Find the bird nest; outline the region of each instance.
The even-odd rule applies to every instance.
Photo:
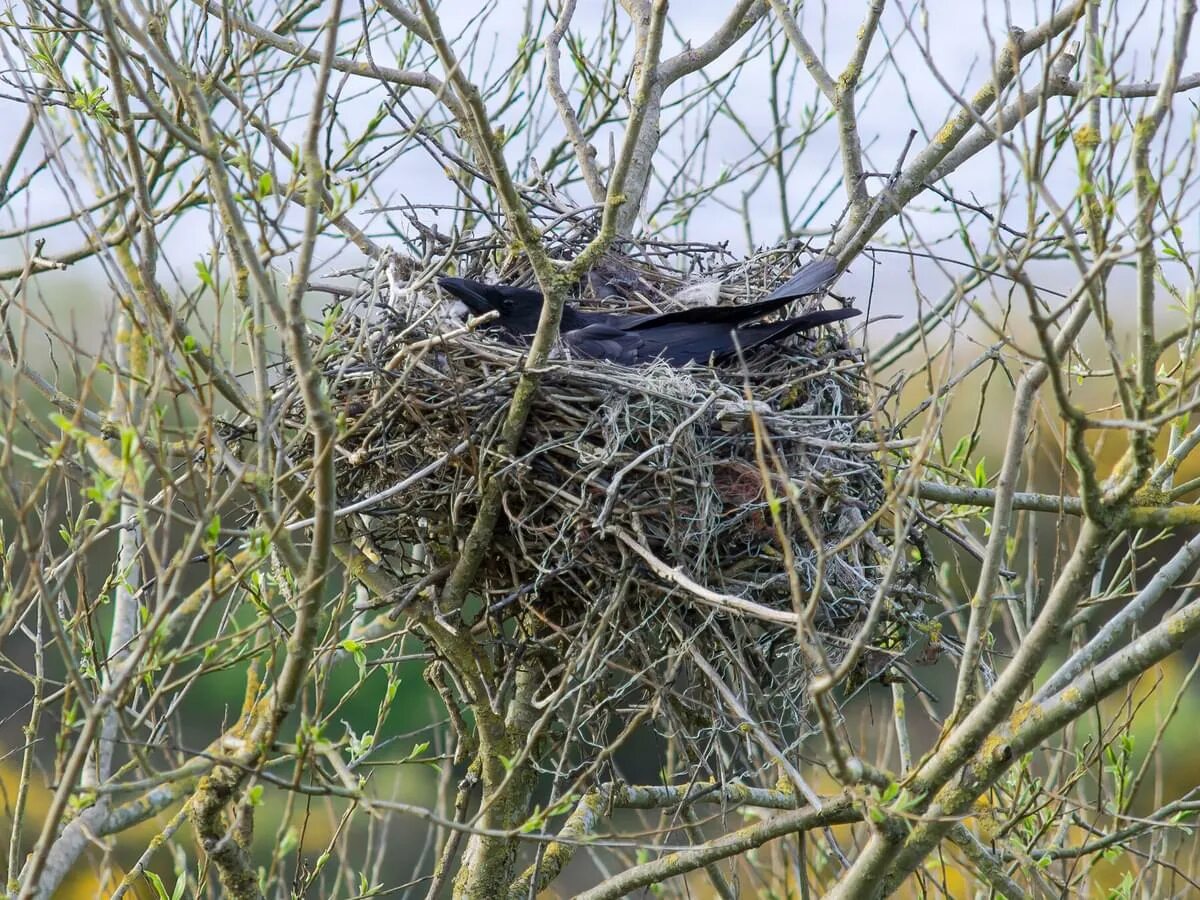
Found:
[[[711,748],[714,736],[735,736],[748,718],[764,726],[784,746],[805,733],[812,657],[797,639],[797,610],[830,663],[842,658],[878,594],[884,610],[863,658],[869,677],[909,645],[908,616],[920,603],[925,553],[916,545],[895,548],[893,522],[880,516],[886,491],[878,447],[890,436],[881,393],[872,388],[863,356],[840,327],[786,342],[726,367],[620,366],[602,361],[556,358],[543,371],[517,454],[501,453],[501,429],[520,374],[523,351],[449,316],[451,302],[430,276],[435,272],[529,285],[533,277],[494,240],[452,247],[420,278],[385,263],[365,275],[355,296],[330,309],[317,350],[344,422],[337,452],[338,504],[351,508],[360,545],[412,587],[396,603],[428,602],[460,555],[478,508],[481,478],[502,479],[501,518],[467,607],[443,613],[480,636],[491,634],[499,661],[541,667],[548,701],[562,702],[566,735],[599,748],[612,738],[611,727],[639,711],[655,716],[656,729]],[[646,312],[673,308],[672,296],[687,286],[721,284],[720,303],[753,301],[794,272],[801,258],[784,249],[737,261],[720,248],[651,243],[627,246],[602,264],[603,282],[619,286],[623,300],[585,296],[574,302],[611,311]],[[279,388],[291,401],[288,422],[303,444],[303,412],[289,378]],[[566,259],[579,249],[564,241],[554,252]]]

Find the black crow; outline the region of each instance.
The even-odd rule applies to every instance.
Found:
[[[667,313],[634,315],[582,311],[566,303],[559,330],[565,345],[580,355],[633,365],[662,357],[678,367],[691,362],[728,359],[736,352],[736,345],[746,351],[803,330],[858,315],[858,309],[817,310],[796,318],[767,324],[744,324],[779,310],[792,300],[818,292],[838,274],[835,261],[820,259],[802,268],[794,277],[756,303],[728,306],[699,306]],[[497,327],[511,339],[522,340],[535,334],[543,303],[542,293],[532,289],[482,283],[466,279],[442,277],[438,283],[476,314],[498,311]]]
[[[475,316],[494,311],[500,315],[494,322],[494,330],[499,331],[513,342],[523,343],[536,332],[544,298],[541,292],[535,289],[485,283],[463,278],[439,277],[441,287],[464,304]],[[655,315],[627,315],[582,311],[568,303],[564,307],[560,325],[560,334],[597,324],[608,324],[627,327],[654,319]]]

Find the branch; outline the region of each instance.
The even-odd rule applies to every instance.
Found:
[[[1133,128],[1133,178],[1137,203],[1134,231],[1137,241],[1137,343],[1136,364],[1138,399],[1138,419],[1149,416],[1151,405],[1158,399],[1157,372],[1160,353],[1155,333],[1155,280],[1157,272],[1157,236],[1155,232],[1155,219],[1161,197],[1160,184],[1150,166],[1150,147],[1168,112],[1186,54],[1197,9],[1195,0],[1181,0],[1174,43],[1163,80],[1150,111],[1138,119]],[[1154,460],[1154,436],[1133,431],[1130,436],[1130,452],[1133,463],[1123,485],[1118,486],[1117,493],[1131,492],[1142,485],[1150,474]]]
[[[848,798],[827,803],[821,810],[800,810],[782,814],[754,824],[699,846],[669,854],[650,862],[634,866],[590,889],[576,894],[576,900],[614,900],[627,895],[638,888],[658,883],[757,848],[774,839],[826,826],[861,821],[861,814]]]
[[[992,78],[978,90],[967,106],[943,125],[932,140],[917,156],[894,185],[892,201],[879,206],[855,231],[844,230],[835,241],[832,251],[843,267],[857,256],[879,229],[902,209],[920,192],[925,181],[935,180],[932,174],[946,159],[981,118],[997,101],[1001,93],[1015,78],[1022,60],[1073,25],[1082,16],[1087,0],[1077,0],[1070,5],[1061,9],[1041,25],[1021,33],[1008,42],[992,65]],[[773,6],[782,0],[772,0]],[[944,168],[939,174],[946,175]]]
[[[980,843],[978,839],[963,825],[959,823],[952,827],[947,837],[959,847],[974,866],[979,875],[1005,900],[1025,900],[1027,895],[1006,873],[1000,861]]]
[[[1052,371],[1052,359],[1037,362],[1021,379],[1017,386],[991,522],[991,528],[978,581],[970,602],[971,610],[959,667],[951,721],[958,720],[976,699],[976,680],[985,640],[990,631],[994,608],[993,597],[1007,549],[1007,540],[1011,523],[1015,490],[1020,471],[1020,466],[1039,390]],[[1069,347],[1090,317],[1090,306],[1076,299],[1076,306],[1067,322],[1051,346],[1056,354]],[[1039,324],[1039,334],[1044,336],[1045,326]],[[1043,343],[1049,348],[1052,344],[1047,337]]]
[[[329,67],[338,71],[399,85],[424,88],[434,94],[437,100],[445,104],[457,118],[462,116],[462,110],[443,82],[426,71],[401,70],[348,60],[334,55],[329,60]],[[232,13],[226,5],[210,0],[191,0],[198,6],[220,21],[229,23],[239,30],[261,42],[299,59],[320,64],[322,60],[322,53],[308,48],[296,41],[281,36]]]
[[[61,861],[72,852],[71,841],[61,842],[54,837],[70,796],[76,787],[80,770],[86,758],[86,752],[106,711],[122,697],[129,684],[140,676],[138,666],[155,641],[167,642],[178,632],[191,625],[198,611],[213,597],[222,595],[233,588],[247,572],[264,561],[251,551],[242,551],[217,570],[211,578],[176,605],[162,604],[143,628],[137,645],[110,675],[110,682],[93,701],[75,741],[75,748],[63,768],[61,780],[43,820],[42,830],[33,852],[27,859],[19,875],[21,898],[48,896],[56,889],[51,879],[64,877],[67,873]],[[186,545],[182,548],[185,556],[195,551]],[[82,823],[78,831],[86,839]]]
[[[991,690],[965,715],[960,724],[943,737],[936,752],[930,755],[906,784],[911,795],[931,796],[968,770],[963,767],[1011,711],[1056,644],[1064,624],[1087,591],[1100,556],[1108,542],[1108,534],[1086,519],[1073,551],[1032,627]],[[864,850],[827,896],[833,900],[846,900],[882,896],[884,876],[891,878],[901,865],[898,858],[912,827],[911,810],[880,822]],[[934,844],[949,828],[953,820],[934,820],[939,829]],[[929,830],[932,807],[922,817],[917,830]],[[956,781],[946,791],[961,790]],[[929,853],[927,845],[920,857],[921,861]]]
[[[820,91],[832,105],[836,106],[838,93],[833,79],[822,63],[815,50],[808,42],[783,0],[769,0],[772,11],[781,24],[783,31]]]
[[[1161,94],[1166,82],[1147,82],[1104,86],[1102,94],[1096,95],[1103,98],[1137,99],[1153,97]],[[1087,83],[1073,80],[1062,80],[1053,86],[1053,94],[1057,96],[1088,96],[1092,94],[1092,89]],[[1200,88],[1200,73],[1195,73],[1180,78],[1167,90],[1176,94]]]
[[[896,856],[891,871],[879,882],[877,890],[860,896],[880,895],[895,890],[907,875],[916,870],[961,814],[1010,767],[1025,754],[1042,746],[1049,737],[1096,706],[1101,700],[1123,687],[1177,651],[1200,632],[1200,601],[1195,601],[1170,616],[1097,667],[1081,675],[1061,691],[1040,703],[1027,703],[994,738],[970,766],[964,767],[961,781],[943,789],[927,811],[922,823],[911,830],[902,852]]]
[[[531,222],[509,174],[477,88],[464,78],[428,0],[420,0],[423,16],[453,86],[459,92],[505,210],[516,229],[545,296],[537,328],[501,432],[500,446],[504,455],[512,455],[518,446],[538,383],[538,372],[545,364],[558,334],[567,283],[577,281],[609,247],[617,232],[617,214],[627,201],[623,191],[646,110],[656,62],[659,56],[666,13],[666,0],[655,0],[649,38],[645,49],[641,79],[635,98],[623,147],[609,184],[599,232],[561,276],[556,273]],[[444,587],[441,600],[442,608],[458,608],[464,599],[489,548],[500,515],[502,482],[499,477],[488,477],[483,487],[479,510],[464,543],[463,549]]]
[[[762,0],[738,0],[726,18],[710,38],[698,47],[689,48],[666,60],[659,67],[658,76],[664,87],[711,64],[746,34],[767,12],[767,4]]]
[[[1162,599],[1168,590],[1200,560],[1200,534],[1197,534],[1175,553],[1173,557],[1157,571],[1144,588],[1115,615],[1081,648],[1075,652],[1035,694],[1032,702],[1041,702],[1053,694],[1063,690],[1071,681],[1084,675],[1113,645],[1124,630],[1132,625],[1151,607]]]
[[[553,27],[545,39],[547,89],[557,109],[576,154],[576,158],[585,183],[593,200],[597,203],[603,202],[606,192],[596,162],[597,151],[584,133],[574,109],[562,85],[561,74],[561,60],[559,46],[568,28],[576,6],[576,0],[565,0]]]

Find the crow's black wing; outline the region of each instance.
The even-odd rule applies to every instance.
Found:
[[[860,310],[843,308],[831,310],[819,309],[782,322],[735,327],[727,323],[674,323],[632,330],[607,324],[595,324],[563,334],[563,341],[573,352],[585,357],[607,360],[628,366],[634,366],[662,358],[677,367],[727,360],[735,356],[739,347],[746,352],[804,330],[859,315]]]
[[[632,330],[642,330],[659,326],[687,323],[703,323],[736,325],[760,318],[778,310],[794,299],[816,293],[830,283],[837,274],[837,263],[832,260],[817,260],[805,266],[790,280],[763,299],[754,303],[726,306],[712,306],[696,307],[662,314],[631,317],[619,326]]]
[[[822,259],[813,262],[801,268],[793,277],[766,296],[760,303],[765,303],[795,299],[818,292],[830,283],[838,273],[837,262],[831,259]]]
[[[675,366],[684,366],[691,363],[723,362],[735,357],[739,347],[746,354],[761,346],[779,341],[796,333],[858,315],[860,310],[843,308],[832,310],[818,309],[797,317],[774,323],[754,324],[737,327],[725,322],[709,323],[688,323],[641,329],[631,333],[644,338],[640,353],[646,359],[662,357]]]
[[[633,330],[606,324],[594,324],[581,329],[564,333],[563,342],[573,353],[589,358],[606,360],[632,367],[662,358],[679,368],[693,362],[706,363],[714,354],[732,348],[732,340],[729,336],[733,326],[708,323],[678,323],[642,330]]]
[[[744,354],[766,344],[775,343],[793,334],[860,315],[861,310],[850,308],[829,309],[819,309],[780,322],[751,324],[733,330],[730,334],[730,347],[726,350],[715,353],[717,361],[725,361],[735,356],[739,347]],[[733,345],[733,336],[737,338],[737,346]]]
[[[606,324],[592,324],[579,329],[563,332],[562,340],[571,353],[587,358],[607,360],[628,366],[634,366],[653,359],[655,354],[646,355],[646,343],[639,334]]]

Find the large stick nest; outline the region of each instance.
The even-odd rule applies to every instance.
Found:
[[[523,352],[482,329],[467,333],[449,314],[452,300],[435,287],[432,272],[532,285],[532,272],[496,238],[454,242],[426,229],[428,272],[402,277],[385,262],[365,276],[356,297],[330,310],[318,353],[345,421],[337,458],[339,502],[363,507],[356,524],[364,548],[415,587],[400,603],[435,590],[460,553],[477,512],[481,476],[503,479],[502,515],[468,610],[445,612],[457,623],[494,636],[501,658],[539,666],[547,684],[542,699],[571,710],[566,732],[603,745],[610,717],[652,707],[659,727],[702,743],[715,731],[731,735],[748,714],[789,742],[805,727],[810,667],[787,615],[811,603],[811,628],[832,663],[842,658],[878,591],[884,592],[884,615],[864,659],[869,677],[909,645],[908,616],[919,606],[922,547],[894,547],[893,520],[880,514],[886,493],[877,445],[890,437],[882,393],[870,385],[863,355],[840,329],[825,329],[724,368],[623,367],[604,362],[559,358],[546,368],[516,457],[500,455],[500,429],[518,380]],[[647,243],[626,246],[605,260],[600,271],[625,297],[600,300],[585,286],[580,305],[640,312],[671,309],[682,287],[721,284],[720,303],[754,301],[793,272],[807,257],[782,249],[739,261],[718,247]],[[561,217],[553,253],[571,259],[589,235],[587,216]],[[303,411],[290,378],[280,385],[298,441],[303,442]],[[730,596],[781,616],[729,608]]]

